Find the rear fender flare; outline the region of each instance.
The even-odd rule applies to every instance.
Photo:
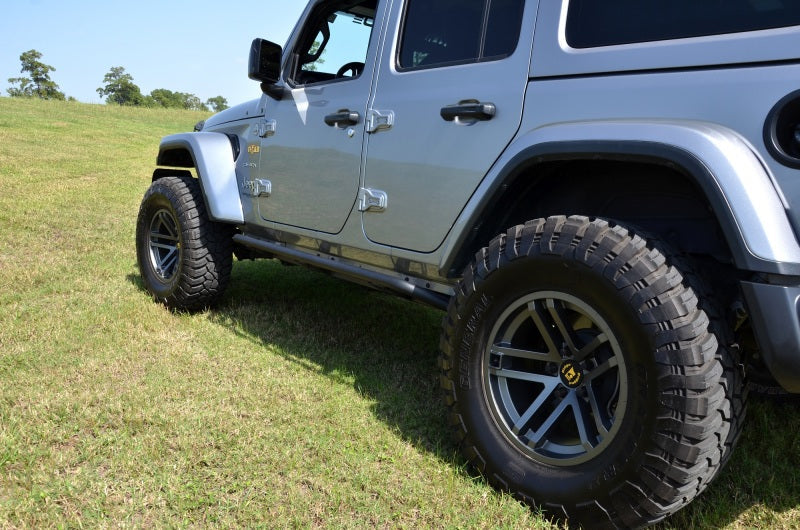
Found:
[[[712,206],[738,267],[749,270],[783,274],[800,274],[800,247],[785,211],[786,203],[765,164],[746,140],[730,129],[711,123],[688,121],[664,121],[650,122],[621,120],[556,124],[529,131],[518,136],[500,158],[457,220],[443,252],[440,267],[442,273],[452,275],[453,264],[460,261],[460,254],[480,220],[488,214],[509,182],[538,163],[556,160],[606,158],[656,161],[679,169],[696,182]]]

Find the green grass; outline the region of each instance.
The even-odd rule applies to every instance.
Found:
[[[450,438],[439,394],[436,362],[440,313],[303,269],[270,262],[236,262],[229,293],[215,310],[192,315],[170,313],[144,294],[135,264],[133,232],[139,202],[149,182],[160,136],[189,129],[205,115],[182,111],[136,109],[0,98],[0,527],[206,526],[547,528],[551,526],[537,514],[470,475]],[[738,450],[728,468],[697,501],[668,521],[664,528],[800,528],[800,414],[795,406],[755,401]]]

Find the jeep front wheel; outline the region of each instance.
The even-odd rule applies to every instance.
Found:
[[[584,527],[636,527],[656,522],[685,505],[706,487],[724,462],[738,432],[732,402],[741,392],[741,378],[733,376],[729,351],[718,340],[707,315],[685,275],[669,263],[656,242],[646,240],[620,226],[583,217],[551,217],[512,227],[476,255],[451,302],[443,331],[442,380],[451,420],[465,456],[495,485],[525,501]]]
[[[155,299],[174,309],[191,311],[202,309],[211,305],[222,295],[228,283],[232,267],[232,228],[226,225],[213,222],[208,219],[199,183],[194,178],[186,176],[161,178],[153,182],[143,198],[137,220],[136,237],[137,260],[145,287]]]

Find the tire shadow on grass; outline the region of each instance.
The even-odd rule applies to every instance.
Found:
[[[239,261],[234,264],[230,286],[222,301],[206,315],[214,322],[259,344],[272,345],[300,369],[308,369],[309,363],[333,379],[340,380],[345,373],[360,393],[374,403],[373,412],[378,419],[395,429],[409,444],[462,467],[464,460],[456,456],[457,445],[451,438],[439,386],[438,347],[440,324],[444,313],[418,303],[404,300],[300,267],[283,266],[277,261]],[[792,526],[800,523],[783,514],[800,507],[800,409],[794,401],[779,402],[752,396],[740,442],[727,466],[706,490],[689,505],[656,527],[661,528],[716,528],[743,524],[748,527]],[[139,275],[129,275],[128,280],[144,292],[144,286]]]
[[[264,345],[272,345],[287,358],[305,368],[311,363],[329,377],[339,380],[345,375],[360,393],[373,402],[373,411],[376,417],[397,430],[405,440],[448,461],[452,461],[457,446],[451,440],[439,385],[438,352],[439,330],[443,313],[433,308],[331,277],[323,273],[296,266],[283,266],[278,261],[236,261],[228,290],[220,304],[207,315],[211,320]]]

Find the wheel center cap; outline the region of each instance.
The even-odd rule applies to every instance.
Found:
[[[582,384],[584,376],[582,371],[578,364],[572,361],[565,361],[560,368],[560,378],[563,384],[569,388],[574,389]]]

